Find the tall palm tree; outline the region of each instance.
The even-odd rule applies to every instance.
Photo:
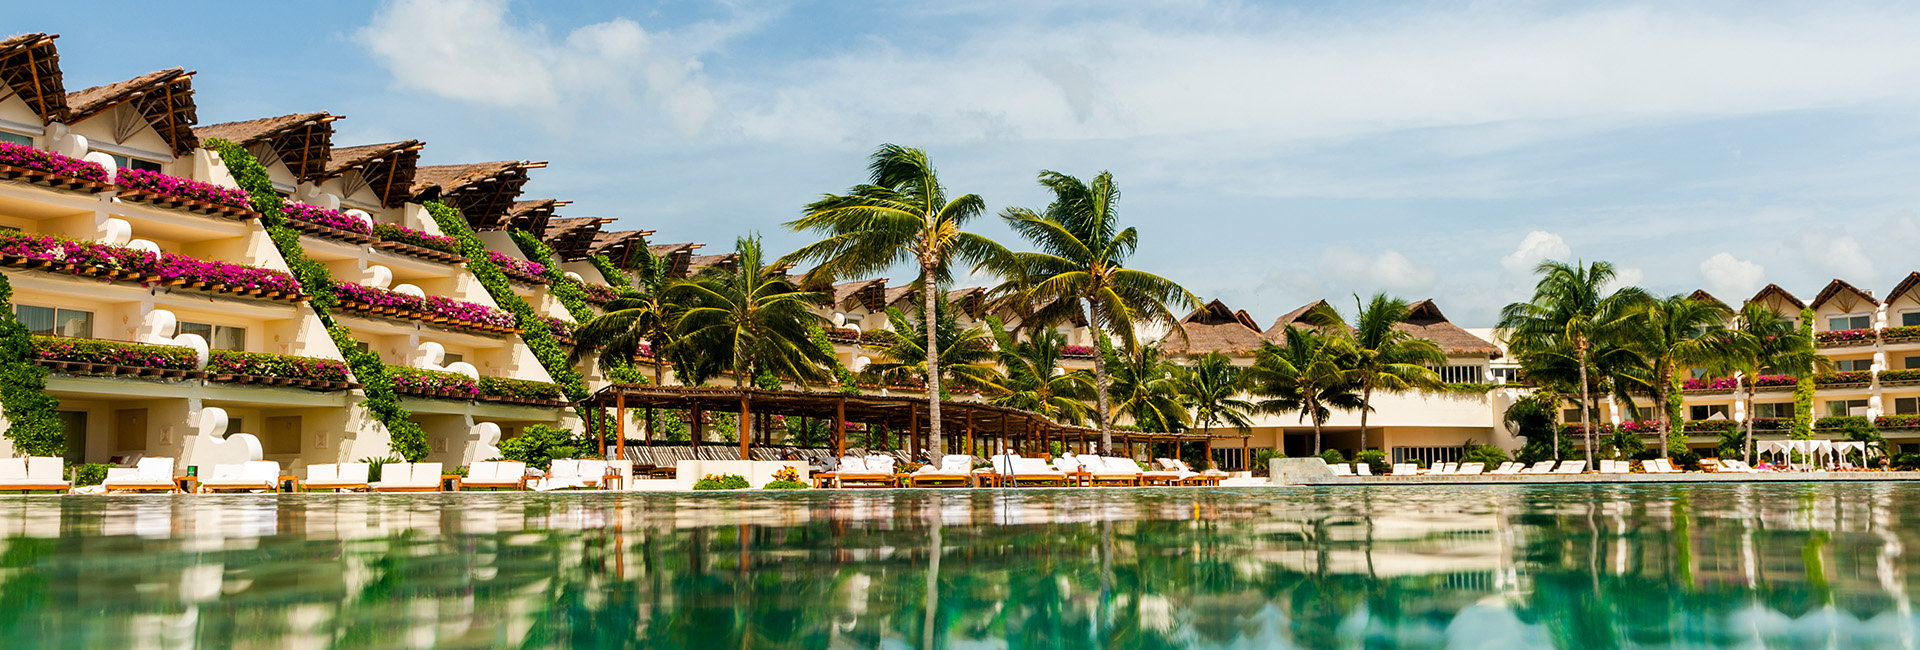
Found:
[[[934,302],[955,261],[994,266],[1007,260],[1006,249],[989,238],[962,230],[966,223],[987,212],[984,200],[975,193],[949,197],[925,151],[886,143],[873,152],[868,166],[869,180],[840,195],[829,194],[806,206],[803,217],[785,224],[794,230],[820,232],[825,238],[785,256],[781,263],[820,262],[804,279],[810,286],[846,278],[869,277],[900,263],[912,263],[917,270],[924,313],[935,313]],[[935,449],[943,449],[939,373],[927,374],[929,444]],[[934,328],[925,331],[925,355],[939,368],[940,348]]]
[[[1342,357],[1348,354],[1341,338],[1312,329],[1289,324],[1284,331],[1284,346],[1268,342],[1257,352],[1255,361],[1245,374],[1251,394],[1264,398],[1258,405],[1259,410],[1269,413],[1299,412],[1301,420],[1311,422],[1315,435],[1314,455],[1322,453],[1323,424],[1330,418],[1332,409],[1351,410],[1363,407],[1360,396],[1354,392],[1357,384]]]
[[[1592,411],[1593,383],[1590,373],[1595,363],[1594,351],[1597,339],[1616,336],[1628,315],[1626,305],[1646,294],[1634,287],[1621,288],[1609,294],[1604,289],[1618,275],[1614,266],[1602,260],[1583,265],[1548,260],[1539,264],[1535,270],[1540,276],[1530,301],[1509,304],[1502,309],[1499,328],[1525,369],[1530,363],[1546,363],[1543,357],[1568,356],[1577,369],[1582,423],[1586,444],[1587,463],[1593,464],[1595,439]]]
[[[778,266],[765,263],[759,238],[752,236],[736,239],[736,265],[707,267],[691,281],[675,285],[675,291],[688,305],[676,324],[676,345],[685,353],[706,357],[719,366],[734,370],[736,385],[749,386],[763,373],[802,382],[823,377],[832,358],[812,341],[810,328],[821,326],[826,320],[811,310],[821,298],[817,293],[803,291],[785,277]]]
[[[997,318],[988,318],[990,328],[996,338],[999,363],[1006,371],[1002,392],[989,398],[991,404],[1028,410],[1062,423],[1077,425],[1092,418],[1092,410],[1085,403],[1093,394],[1092,380],[1086,371],[1066,371],[1059,366],[1061,348],[1065,342],[1064,336],[1056,330],[1043,328],[1036,330],[1025,340],[1016,340]]]
[[[1648,372],[1642,378],[1653,398],[1662,426],[1661,457],[1666,458],[1675,441],[1677,401],[1670,405],[1678,372],[1698,366],[1710,366],[1733,353],[1735,341],[1725,326],[1733,312],[1719,301],[1695,299],[1684,293],[1660,298],[1644,297],[1631,301],[1622,344],[1641,359]]]
[[[1818,353],[1811,339],[1804,337],[1791,319],[1775,312],[1762,303],[1748,302],[1734,317],[1734,330],[1737,336],[1733,354],[1723,358],[1723,369],[1740,373],[1746,419],[1744,426],[1744,456],[1748,462],[1754,462],[1755,397],[1756,389],[1755,380],[1763,373],[1774,373],[1800,377],[1831,370],[1831,360]]]
[[[1200,356],[1189,365],[1181,368],[1176,377],[1181,401],[1191,412],[1191,421],[1200,427],[1207,440],[1211,441],[1211,430],[1215,424],[1231,425],[1243,433],[1249,431],[1252,425],[1250,415],[1257,407],[1251,402],[1239,396],[1244,392],[1243,371],[1226,355],[1216,351]],[[1206,462],[1210,467],[1213,461],[1210,454]]]
[[[674,299],[680,294],[670,289],[674,281],[669,277],[665,261],[639,246],[639,257],[630,272],[635,286],[621,288],[619,296],[606,304],[604,313],[581,325],[575,337],[579,342],[570,355],[569,363],[576,364],[591,356],[596,357],[601,367],[609,369],[629,367],[644,345],[654,357],[654,385],[663,385],[665,362],[661,353],[672,340],[674,325],[682,309]]]
[[[949,303],[942,298],[936,301],[934,325],[939,349],[943,351],[937,362],[942,386],[951,386],[984,390],[995,388],[1000,384],[1001,376],[991,364],[996,358],[993,336],[983,327],[961,328]],[[928,376],[926,348],[924,344],[927,320],[924,316],[910,321],[899,309],[888,308],[887,312],[891,329],[883,330],[890,341],[883,353],[887,361],[870,364],[863,372],[885,385],[908,378],[922,378]]]
[[[1111,332],[1128,351],[1138,347],[1138,326],[1165,324],[1179,328],[1171,309],[1196,307],[1198,300],[1179,284],[1155,274],[1124,267],[1140,243],[1137,228],[1121,228],[1117,208],[1119,192],[1110,172],[1102,172],[1089,182],[1053,171],[1041,171],[1038,181],[1052,192],[1055,199],[1041,212],[1012,207],[1001,214],[1011,227],[1040,250],[1016,255],[1018,275],[1010,281],[1012,301],[1022,305],[1040,305],[1031,318],[1035,324],[1046,325],[1084,319],[1097,340]],[[1111,381],[1104,353],[1095,355],[1095,390],[1103,454],[1112,450]]]
[[[1375,392],[1398,393],[1413,391],[1438,391],[1445,388],[1445,382],[1430,367],[1444,364],[1447,358],[1437,344],[1397,328],[1411,317],[1412,311],[1406,301],[1383,294],[1376,294],[1362,307],[1356,295],[1356,318],[1351,328],[1330,310],[1325,310],[1332,318],[1329,329],[1348,338],[1347,365],[1359,387],[1361,402],[1359,426],[1359,450],[1367,450],[1368,417],[1371,411],[1371,401]]]
[[[1177,365],[1161,357],[1157,345],[1149,342],[1140,345],[1129,351],[1119,351],[1105,345],[1101,351],[1108,358],[1106,364],[1111,374],[1112,408],[1109,419],[1125,413],[1141,431],[1177,432],[1185,428],[1189,420],[1187,410],[1180,401]]]

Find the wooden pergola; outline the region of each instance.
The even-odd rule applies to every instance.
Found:
[[[704,434],[704,412],[737,412],[740,458],[747,459],[752,445],[773,446],[770,426],[764,421],[771,416],[829,419],[833,424],[834,453],[845,454],[847,424],[883,426],[906,437],[908,450],[917,457],[927,448],[926,400],[922,397],[833,393],[729,387],[687,387],[644,384],[613,384],[593,393],[585,402],[588,406],[616,411],[615,457],[624,459],[628,408],[689,410],[692,442],[697,446]],[[946,449],[936,451],[941,454],[985,448],[995,453],[1040,448],[1055,441],[1070,449],[1094,451],[1101,435],[1097,429],[1057,423],[1037,413],[977,401],[942,401],[942,418],[952,426],[944,437]],[[1113,433],[1117,445],[1124,445],[1130,455],[1135,444],[1206,442],[1209,456],[1214,438],[1241,438],[1244,447],[1247,436],[1119,431]],[[652,445],[652,422],[648,422],[646,444]]]

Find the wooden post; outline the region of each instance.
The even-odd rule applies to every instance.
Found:
[[[834,424],[834,431],[836,443],[836,459],[845,455],[846,451],[846,415],[845,411],[846,399],[843,395],[836,404],[836,414]]]
[[[908,434],[907,446],[909,451],[909,456],[917,460],[921,457],[920,422],[920,413],[917,407],[910,407],[911,413]]]
[[[648,406],[645,412],[646,421],[645,442],[646,446],[652,447],[654,439],[654,433],[656,428],[655,413],[654,407]]]
[[[970,409],[965,418],[965,435],[963,452],[969,455],[976,454],[977,451],[974,446],[973,427],[973,415]]]
[[[624,391],[615,386],[616,396],[617,423],[616,428],[616,459],[626,459],[624,444],[626,438],[627,410]]]
[[[1206,437],[1205,444],[1205,454],[1203,457],[1205,460],[1204,467],[1200,468],[1203,470],[1212,468],[1215,464],[1213,456],[1212,436],[1209,431]]]
[[[738,421],[738,438],[740,446],[740,461],[751,460],[749,453],[752,433],[751,420],[752,414],[749,402],[749,394],[743,390],[740,396],[740,409]]]
[[[1252,469],[1251,465],[1250,446],[1250,435],[1242,437],[1243,443],[1243,471]],[[1280,438],[1282,445],[1283,447],[1283,438]]]
[[[995,455],[999,455],[1008,451],[1011,441],[1008,422],[1004,414],[1001,419],[1000,436],[1001,440],[1000,449]]]

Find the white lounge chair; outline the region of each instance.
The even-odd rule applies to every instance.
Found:
[[[471,465],[467,476],[461,478],[455,483],[459,489],[509,489],[518,490],[525,489],[526,481],[525,463],[517,461],[478,461]]]
[[[1550,473],[1555,474],[1580,474],[1585,472],[1586,461],[1574,460],[1572,461],[1564,461]]]
[[[944,455],[939,466],[929,464],[910,474],[907,480],[909,487],[924,487],[943,486],[966,487],[972,484],[971,463],[971,455]]]
[[[175,481],[173,472],[175,463],[174,459],[165,457],[147,457],[139,460],[135,468],[109,468],[102,486],[106,492],[178,491],[179,487]]]
[[[1478,476],[1484,474],[1484,463],[1476,462],[1470,462],[1459,465],[1454,474],[1458,476]]]
[[[1523,464],[1511,461],[1502,463],[1499,467],[1487,473],[1497,475],[1506,475],[1517,474],[1524,466]]]
[[[1001,480],[1007,480],[1013,485],[1027,484],[1032,485],[1069,485],[1071,481],[1068,476],[1051,465],[1045,459],[1005,455],[996,456],[996,469],[1003,467],[998,459],[1006,459]],[[1098,456],[1089,456],[1080,460],[1083,466],[1095,460]]]
[[[1141,483],[1143,472],[1138,463],[1130,458],[1112,457],[1096,457],[1100,463],[1099,468],[1089,468],[1089,481],[1092,485],[1137,486]]]
[[[1449,462],[1442,463],[1430,474],[1437,475],[1453,475],[1458,471],[1459,463]]]
[[[68,492],[72,484],[63,477],[63,459],[58,457],[0,458],[0,491],[45,491],[50,490]]]
[[[383,466],[381,480],[370,485],[373,491],[380,492],[400,492],[441,491],[441,481],[442,463],[390,463]]]
[[[1547,474],[1552,472],[1557,462],[1552,460],[1541,461],[1526,469],[1521,471],[1520,474],[1527,475],[1532,475]]]
[[[1373,476],[1372,468],[1370,463],[1360,462],[1356,462],[1354,465],[1356,475],[1361,476]]]
[[[1674,468],[1669,459],[1651,459],[1643,462],[1643,467],[1648,473],[1657,474],[1672,474],[1683,473],[1683,471]]]
[[[1724,459],[1719,461],[1720,467],[1720,471],[1724,472],[1741,473],[1757,473],[1761,471],[1748,465],[1745,461],[1739,460],[1728,460]]]
[[[1395,463],[1390,468],[1390,475],[1395,476],[1410,476],[1419,474],[1417,464],[1413,463]]]
[[[369,479],[371,466],[367,463],[311,464],[307,467],[308,477],[299,487],[305,490],[351,490],[366,491],[370,489]]]
[[[848,456],[843,458],[839,469],[835,472],[834,483],[837,487],[868,486],[873,487],[897,487],[898,479],[893,470],[894,457],[876,454],[863,457]]]
[[[260,490],[277,492],[279,487],[280,467],[278,461],[266,461],[262,460],[235,464],[223,464],[215,465],[213,474],[201,480],[197,489],[200,493],[210,493],[225,490],[255,491]]]
[[[1340,477],[1352,476],[1354,473],[1351,465],[1344,463],[1335,463],[1327,466],[1333,475]]]

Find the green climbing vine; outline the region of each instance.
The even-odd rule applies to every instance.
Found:
[[[34,362],[34,353],[30,332],[15,316],[11,301],[12,287],[4,275],[0,275],[0,383],[0,404],[8,421],[8,427],[4,434],[12,443],[16,453],[31,456],[63,456],[66,445],[64,427],[57,414],[58,400],[46,392],[47,369]]]
[[[283,210],[285,201],[274,189],[265,169],[244,147],[224,139],[206,139],[203,145],[217,151],[240,187],[249,192],[254,209],[262,215],[262,223],[279,252],[310,298],[310,303],[360,384],[365,397],[362,403],[388,431],[390,451],[410,462],[426,457],[429,450],[426,433],[412,418],[411,412],[401,404],[386,365],[377,353],[362,349],[348,328],[335,322],[330,311],[338,303],[333,291],[334,281],[329,270],[322,264],[306,256],[300,241],[301,233],[286,225]]]
[[[1816,385],[1810,372],[1798,377],[1794,391],[1794,410],[1790,435],[1790,439],[1811,439],[1813,434],[1813,422],[1812,411]],[[1800,314],[1800,334],[1810,346],[1814,336],[1813,325],[1815,314],[1811,308],[1803,308]]]
[[[593,318],[594,312],[579,281],[569,277],[560,268],[552,248],[526,231],[514,231],[509,234],[525,256],[530,260],[544,265],[545,271],[543,277],[549,281],[549,290],[577,322],[585,322]]]

